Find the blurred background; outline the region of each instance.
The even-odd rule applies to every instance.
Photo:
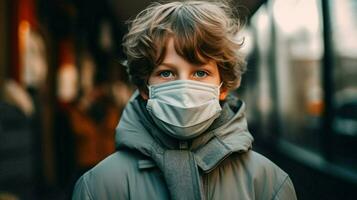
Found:
[[[80,175],[114,151],[114,131],[126,102],[135,89],[129,82],[123,62],[125,58],[122,51],[121,40],[127,29],[126,21],[150,4],[151,0],[51,0],[0,0],[0,200],[33,199],[70,199],[74,183]],[[246,25],[237,37],[246,39],[242,51],[247,55],[248,71],[244,76],[241,87],[232,93],[246,102],[250,129],[255,139],[254,149],[268,157],[291,176],[299,199],[356,199],[357,183],[357,0],[232,0]]]

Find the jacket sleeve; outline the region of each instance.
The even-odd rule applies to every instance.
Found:
[[[292,182],[288,175],[281,185],[279,189],[276,193],[272,199],[275,200],[297,200],[297,199],[294,187]]]
[[[72,200],[93,200],[88,189],[88,187],[84,176],[82,176],[77,182],[74,188],[73,194],[72,196]]]

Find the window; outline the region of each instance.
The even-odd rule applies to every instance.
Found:
[[[357,167],[357,156],[355,155],[357,151],[357,69],[357,1],[353,0],[330,0],[329,5],[331,16],[331,23],[333,51],[334,56],[333,75],[333,82],[334,90],[332,95],[334,108],[333,131],[333,144],[334,149],[333,153],[338,154],[335,157],[336,160],[351,167],[351,163],[355,163],[354,167]]]
[[[281,130],[281,136],[285,139],[313,151],[319,151],[319,133],[321,125],[323,102],[323,92],[321,80],[321,62],[323,54],[323,48],[321,14],[319,1],[315,0],[302,0],[298,1],[292,0],[275,0],[272,5],[276,42],[275,41],[276,51],[275,60],[278,102],[278,109],[279,113]]]

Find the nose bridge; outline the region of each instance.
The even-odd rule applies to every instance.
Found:
[[[186,63],[185,65],[181,65],[181,66],[178,71],[178,75],[177,80],[190,80],[191,78],[191,70],[192,66],[188,66]]]
[[[189,77],[188,73],[182,72],[180,72],[178,78],[178,80],[189,80],[190,77]]]

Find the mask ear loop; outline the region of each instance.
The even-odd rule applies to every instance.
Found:
[[[218,91],[217,89],[218,95],[217,94],[218,100],[221,94],[221,88],[223,84],[223,80],[218,87]]]
[[[147,84],[146,85],[148,91],[148,95],[150,99],[152,95],[152,88],[151,90],[152,86]]]

